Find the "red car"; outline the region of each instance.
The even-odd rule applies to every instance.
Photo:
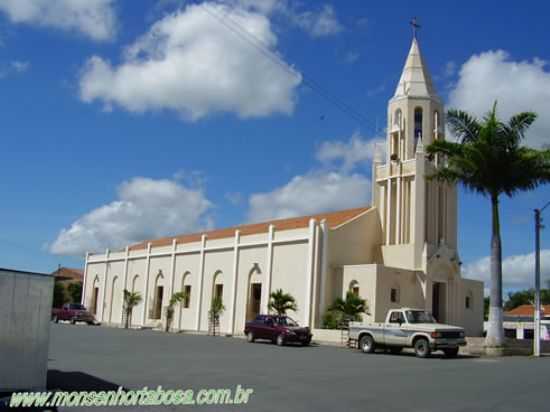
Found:
[[[95,319],[95,318],[83,305],[79,304],[64,304],[62,308],[52,308],[52,320],[57,323],[60,321],[70,321],[73,325],[77,322],[85,322],[90,325],[94,325],[99,323]]]
[[[253,342],[258,339],[263,339],[270,340],[280,346],[290,343],[299,343],[305,346],[310,344],[312,337],[309,327],[301,327],[294,320],[287,316],[271,315],[258,315],[254,320],[246,323],[244,332],[247,338],[248,342]]]

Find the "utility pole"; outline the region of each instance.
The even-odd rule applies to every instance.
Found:
[[[541,302],[540,295],[541,297],[540,284],[540,232],[543,228],[541,214],[550,204],[548,201],[541,209],[534,209],[535,219],[535,298],[534,321],[534,331],[533,354],[536,357],[540,357],[540,348],[541,308]]]

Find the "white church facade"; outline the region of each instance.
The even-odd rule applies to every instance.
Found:
[[[352,291],[367,300],[370,314],[363,317],[367,320],[383,321],[387,310],[405,306],[426,309],[442,322],[464,326],[469,336],[480,336],[483,328],[483,283],[462,278],[457,247],[457,188],[427,178],[441,160],[427,155],[423,148],[436,139],[444,139],[444,108],[434,88],[417,43],[414,39],[397,89],[388,106],[387,147],[385,158],[375,157],[373,164],[373,183],[372,206],[310,216],[291,218],[142,242],[122,250],[87,255],[86,260],[82,303],[93,311],[100,323],[121,326],[123,319],[123,290],[138,291],[144,299],[133,309],[132,324],[137,327],[157,327],[165,323],[165,310],[172,294],[179,291],[187,292],[189,298],[176,309],[172,329],[205,332],[210,328],[208,313],[213,296],[221,296],[225,309],[220,319],[220,332],[233,335],[242,334],[245,322],[260,313],[267,313],[269,294],[279,288],[295,297],[299,309],[288,314],[303,325],[320,329],[323,315],[336,298]]]

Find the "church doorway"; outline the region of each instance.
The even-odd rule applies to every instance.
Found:
[[[436,320],[440,323],[444,323],[446,320],[446,315],[445,311],[446,305],[446,284],[441,282],[434,282],[433,286],[432,303],[432,314]]]
[[[247,321],[250,321],[256,318],[260,313],[260,308],[262,291],[262,287],[261,283],[251,283],[250,286],[248,301],[247,310]]]

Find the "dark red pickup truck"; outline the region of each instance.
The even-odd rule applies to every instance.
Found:
[[[97,325],[98,323],[95,318],[83,305],[79,304],[64,304],[62,308],[52,308],[52,320],[57,323],[60,321],[70,321],[73,325],[77,322],[85,322],[90,325]]]

